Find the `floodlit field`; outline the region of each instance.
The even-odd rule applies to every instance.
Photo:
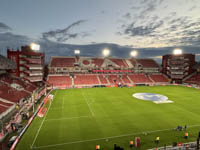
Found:
[[[177,86],[157,86],[153,87],[141,86],[130,88],[99,88],[77,89],[57,90],[53,91],[54,97],[53,101],[47,105],[48,110],[44,118],[35,117],[35,119],[17,146],[17,150],[28,150],[32,149],[37,150],[94,150],[97,143],[101,145],[101,149],[108,150],[112,150],[115,143],[127,150],[129,150],[129,141],[138,136],[141,138],[141,147],[137,149],[145,149],[155,147],[157,146],[154,142],[156,136],[160,136],[160,142],[158,146],[163,146],[165,144],[170,145],[175,141],[189,142],[190,141],[196,140],[198,132],[200,129],[200,91],[192,88]],[[156,104],[150,101],[144,101],[133,98],[132,94],[141,92],[154,93],[165,95],[175,103],[163,104]],[[177,131],[173,130],[179,125],[187,125],[187,130],[189,134],[189,139],[185,140],[183,137],[184,135],[184,131]]]

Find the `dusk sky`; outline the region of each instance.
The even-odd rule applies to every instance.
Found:
[[[163,50],[166,47],[185,47],[193,49],[197,55],[200,50],[200,0],[5,0],[0,1],[0,49],[4,51],[6,47],[16,48],[21,46],[21,44],[28,44],[34,41],[35,42],[45,46],[47,53],[54,50],[56,43],[59,48],[64,45],[69,49],[69,44],[74,45],[71,49],[76,48],[76,45],[87,45],[89,50],[89,45],[104,43],[110,43],[131,49],[150,48]],[[49,43],[54,45],[54,49],[50,51]]]

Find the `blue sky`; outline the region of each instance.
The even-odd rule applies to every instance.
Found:
[[[0,49],[4,49],[8,46],[12,48],[20,47],[23,44],[27,44],[33,41],[44,44],[48,44],[52,42],[57,45],[70,44],[74,45],[74,49],[78,45],[86,45],[102,43],[111,43],[131,48],[129,49],[151,48],[163,50],[164,47],[191,47],[197,49],[200,47],[200,0],[2,0],[0,3]],[[52,48],[48,45],[47,51]]]

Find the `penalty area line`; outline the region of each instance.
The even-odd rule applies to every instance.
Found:
[[[32,148],[30,149],[40,149],[44,148],[53,147],[67,145],[81,143],[96,141],[109,139],[113,139],[117,138],[130,136],[143,134],[146,133],[153,133],[165,131],[175,130],[175,128],[169,128],[167,129],[156,130],[150,131],[146,131],[134,133],[126,134],[115,136],[105,137],[92,139],[86,140],[82,140],[71,142],[62,143],[58,144],[53,144],[42,146],[40,146]],[[190,125],[192,126],[188,126],[188,128],[197,127],[199,127],[200,125]]]

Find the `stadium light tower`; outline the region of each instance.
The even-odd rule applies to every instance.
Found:
[[[103,56],[108,57],[110,53],[110,50],[106,48],[102,51]]]
[[[181,55],[183,53],[182,50],[177,48],[178,49],[174,49],[173,54],[176,55]]]
[[[80,50],[76,49],[75,51],[74,49],[74,54],[77,55],[81,54],[80,53]]]
[[[30,46],[31,50],[38,51],[40,50],[40,45],[33,43],[31,43]]]
[[[139,53],[135,50],[134,50],[130,52],[131,57],[136,57],[138,54]]]

